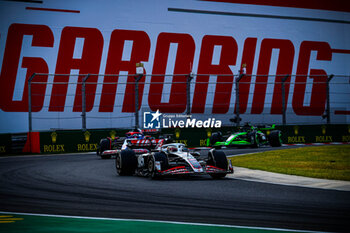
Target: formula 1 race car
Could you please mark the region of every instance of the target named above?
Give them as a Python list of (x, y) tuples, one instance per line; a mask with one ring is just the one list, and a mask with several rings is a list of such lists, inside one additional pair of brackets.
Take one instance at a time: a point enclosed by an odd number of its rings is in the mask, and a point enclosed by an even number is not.
[(224, 146), (227, 147), (252, 147), (257, 148), (263, 146), (269, 145), (273, 147), (278, 147), (282, 146), (281, 131), (279, 130), (275, 130), (275, 125), (270, 126), (262, 125), (253, 126), (248, 123), (241, 127), (235, 132), (225, 137), (223, 136), (221, 132), (217, 132), (213, 133), (209, 141), (211, 147), (216, 148), (220, 148)]
[[(116, 155), (117, 154), (119, 150), (123, 150), (127, 148), (127, 147), (131, 148), (131, 145), (139, 146), (143, 146), (147, 149), (149, 149), (153, 148), (159, 143), (159, 139), (155, 139), (155, 138), (149, 135), (144, 135), (143, 131), (139, 129), (135, 129), (126, 133), (125, 137), (116, 137), (113, 139), (109, 137), (101, 139), (96, 152), (99, 157), (100, 155), (102, 159), (110, 159), (112, 155)], [(145, 152), (145, 150), (138, 151), (141, 152)]]
[(203, 157), (197, 152), (192, 152), (181, 143), (172, 143), (168, 144), (160, 145), (153, 151), (150, 151), (146, 153), (137, 153), (137, 151), (130, 149), (121, 150), (116, 157), (116, 169), (118, 174), (122, 176), (131, 175), (135, 174), (139, 176), (151, 177), (153, 179), (160, 178), (165, 176), (184, 175), (196, 174), (200, 175), (204, 174), (208, 174), (216, 179), (224, 177), (229, 173), (233, 173), (233, 168), (230, 160), (228, 163), (226, 155), (223, 151), (219, 151), (212, 149), (209, 151), (207, 156)]

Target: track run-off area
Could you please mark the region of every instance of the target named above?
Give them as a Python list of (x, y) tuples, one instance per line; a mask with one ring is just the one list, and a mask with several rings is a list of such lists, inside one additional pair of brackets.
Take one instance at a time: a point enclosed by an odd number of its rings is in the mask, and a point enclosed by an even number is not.
[[(0, 157), (0, 232), (150, 232), (238, 232), (317, 231), (346, 232), (350, 227), (350, 196), (348, 191), (344, 191), (267, 183), (241, 179), (239, 174), (215, 181), (209, 176), (194, 176), (183, 178), (168, 178), (161, 180), (154, 180), (135, 176), (125, 177), (117, 176), (114, 159), (102, 160), (93, 153), (81, 154), (40, 155)], [(258, 149), (230, 149), (225, 151), (228, 156), (267, 150), (275, 148), (260, 148)]]

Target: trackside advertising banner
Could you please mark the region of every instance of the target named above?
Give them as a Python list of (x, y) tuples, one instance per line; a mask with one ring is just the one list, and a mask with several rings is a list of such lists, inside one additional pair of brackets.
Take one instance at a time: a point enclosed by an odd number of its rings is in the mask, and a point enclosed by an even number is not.
[[(303, 1), (285, 1), (279, 5), (266, 0), (257, 5), (251, 4), (257, 1), (229, 1), (165, 0), (143, 1), (85, 0), (63, 1), (45, 0), (41, 1), (0, 1), (0, 133), (28, 131), (28, 94), (27, 81), (33, 73), (72, 74), (68, 76), (46, 75), (36, 76), (33, 81), (32, 94), (33, 130), (66, 129), (81, 129), (82, 94), (81, 83), (84, 77), (76, 74), (135, 74), (137, 63), (143, 63), (145, 75), (139, 84), (140, 119), (144, 112), (160, 112), (164, 114), (186, 114), (186, 76), (148, 76), (152, 74), (202, 74), (191, 81), (191, 115), (204, 124), (208, 118), (217, 119), (207, 123), (215, 128), (216, 120), (228, 125), (235, 109), (235, 78), (245, 63), (247, 76), (242, 80), (240, 100), (241, 117), (249, 116), (250, 122), (280, 123), (282, 109), (281, 98), (281, 77), (263, 75), (299, 74), (288, 78), (285, 97), (289, 122), (303, 124), (322, 124), (326, 106), (325, 82), (329, 74), (342, 75), (334, 77), (330, 83), (330, 100), (332, 123), (350, 124), (350, 85), (349, 81), (350, 69), (350, 11), (348, 3), (341, 1)], [(133, 127), (134, 122), (135, 100), (135, 78), (124, 76), (118, 77), (92, 75), (86, 87), (87, 128)], [(166, 121), (167, 126), (174, 122)], [(198, 123), (190, 122), (190, 126)]]

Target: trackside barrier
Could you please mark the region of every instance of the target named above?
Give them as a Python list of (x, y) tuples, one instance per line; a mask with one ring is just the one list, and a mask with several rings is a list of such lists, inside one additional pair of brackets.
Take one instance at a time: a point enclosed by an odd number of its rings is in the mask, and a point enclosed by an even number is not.
[(40, 133), (38, 132), (33, 132), (29, 133), (25, 133), (5, 134), (0, 134), (0, 154), (12, 154), (33, 153), (39, 153), (41, 152), (40, 147)]
[[(96, 151), (100, 139), (107, 137), (113, 138), (119, 136), (124, 136), (129, 129), (89, 129), (85, 130), (61, 130), (42, 132), (34, 132), (26, 136), (26, 134), (0, 134), (0, 154), (37, 153), (59, 153), (92, 152)], [(284, 144), (328, 143), (337, 142), (350, 142), (350, 125), (331, 125), (326, 124), (322, 125), (280, 125), (275, 128), (282, 131), (282, 139)], [(213, 132), (220, 131), (226, 136), (235, 130), (235, 126), (230, 127), (223, 127), (219, 130), (215, 130), (202, 128), (172, 128), (162, 129), (161, 134), (172, 134), (175, 142), (183, 143), (190, 147), (206, 146), (207, 140)], [(22, 144), (22, 148), (19, 148), (20, 144), (20, 140), (24, 135), (28, 138)], [(153, 135), (157, 138), (160, 133)]]
[(122, 129), (118, 130), (114, 129), (90, 130), (89, 129), (85, 130), (61, 130), (46, 132), (41, 132), (40, 135), (41, 146), (40, 144), (41, 153), (60, 153), (83, 152), (87, 152), (96, 151), (99, 141), (103, 138), (109, 137), (113, 138), (119, 136), (125, 136), (125, 133), (130, 130)]
[(22, 151), (25, 153), (39, 153), (41, 152), (40, 147), (40, 133), (38, 132), (29, 132), (28, 131), (27, 138), (26, 142)]
[(11, 152), (11, 134), (0, 134), (0, 154), (10, 154)]
[[(276, 130), (281, 130), (282, 134), (282, 140), (284, 144), (295, 144), (318, 143), (346, 142), (350, 142), (350, 125), (329, 125), (326, 124), (322, 125), (282, 125), (276, 126)], [(220, 131), (225, 135), (229, 134), (233, 129), (228, 127), (223, 127)], [(267, 131), (267, 135), (271, 132)]]
[[(89, 130), (83, 131), (78, 130), (74, 131), (60, 131), (44, 132), (40, 133), (41, 149), (41, 153), (56, 153), (79, 152), (83, 152), (96, 151), (99, 142), (101, 138), (109, 137), (124, 136), (129, 129), (115, 129)], [(298, 125), (292, 126), (288, 125), (282, 126), (276, 126), (276, 129), (282, 130), (282, 137), (283, 143), (288, 144), (320, 143), (339, 142), (350, 142), (350, 125)], [(162, 129), (161, 134), (172, 134), (175, 142), (183, 143), (190, 147), (199, 146), (206, 146), (207, 137), (210, 137), (214, 130), (202, 128), (169, 128), (167, 129)], [(224, 135), (234, 131), (235, 127), (222, 127), (220, 130)], [(155, 137), (160, 136), (156, 134)]]
[[(41, 144), (41, 152), (46, 153), (84, 152), (95, 151), (101, 138), (109, 137), (124, 136), (128, 129), (115, 129), (93, 130), (88, 130), (84, 131), (59, 131), (45, 132), (40, 134)], [(275, 128), (282, 131), (282, 137), (283, 143), (288, 144), (321, 143), (336, 142), (350, 142), (350, 125), (302, 125), (298, 126), (280, 125)], [(161, 131), (162, 134), (172, 134), (175, 142), (183, 143), (190, 147), (199, 146), (206, 146), (207, 137), (208, 139), (215, 130), (200, 128), (168, 128)], [(235, 127), (222, 127), (220, 130), (224, 135), (234, 131)], [(153, 135), (156, 137), (159, 135)]]
[(303, 125), (297, 126), (299, 125), (289, 126), (278, 126), (277, 128), (281, 130), (283, 134), (283, 142), (286, 144), (320, 143), (343, 142), (350, 142), (350, 125), (330, 125), (327, 124), (323, 125)]

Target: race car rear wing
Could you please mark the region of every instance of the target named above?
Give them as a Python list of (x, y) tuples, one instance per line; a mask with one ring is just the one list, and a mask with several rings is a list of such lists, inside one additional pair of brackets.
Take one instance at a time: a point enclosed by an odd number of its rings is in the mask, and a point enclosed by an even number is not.
[(123, 144), (121, 149), (124, 150), (128, 148), (131, 149), (137, 149), (141, 148), (150, 150), (159, 150), (163, 144), (165, 139), (126, 139)]
[(271, 124), (273, 125), (256, 125), (256, 127), (260, 130), (265, 131), (270, 130), (274, 130), (275, 128), (275, 124)]

